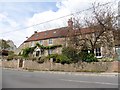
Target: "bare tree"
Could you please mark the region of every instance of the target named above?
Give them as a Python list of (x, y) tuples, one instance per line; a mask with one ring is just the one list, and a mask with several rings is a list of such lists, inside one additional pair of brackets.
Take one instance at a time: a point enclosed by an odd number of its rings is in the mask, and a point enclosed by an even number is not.
[[(78, 26), (80, 25), (78, 21), (77, 21), (76, 25), (77, 27), (77, 31), (76, 28), (73, 28), (73, 31), (69, 32), (68, 34), (69, 38), (69, 42), (72, 47), (78, 49), (76, 50), (81, 50), (81, 46), (83, 48), (90, 49), (92, 53), (94, 53), (94, 49), (98, 47), (105, 46), (107, 46), (110, 51), (114, 45), (114, 40), (113, 31), (116, 30), (116, 25), (117, 19), (116, 19), (114, 11), (112, 11), (111, 7), (109, 5), (105, 5), (101, 6), (100, 4), (95, 4), (95, 3), (91, 6), (93, 6), (92, 16), (91, 14), (90, 17), (85, 17), (84, 22), (85, 22), (85, 26), (84, 26), (85, 28), (80, 27), (82, 26)], [(89, 33), (85, 33), (84, 29), (86, 29), (84, 28), (89, 29)], [(110, 54), (112, 53), (111, 51)]]
[[(92, 19), (93, 20), (85, 19), (86, 25), (90, 30), (93, 30), (94, 34), (89, 35), (86, 39), (90, 42), (90, 46), (91, 46), (92, 53), (94, 53), (94, 49), (98, 47), (99, 46), (107, 46), (109, 50), (110, 49), (114, 46), (114, 40), (113, 31), (116, 30), (116, 20), (115, 13), (114, 13), (109, 5), (104, 6), (100, 6), (100, 4), (97, 4), (97, 8), (95, 3), (94, 5), (93, 3), (93, 16), (91, 17)], [(111, 52), (110, 53), (111, 55)]]

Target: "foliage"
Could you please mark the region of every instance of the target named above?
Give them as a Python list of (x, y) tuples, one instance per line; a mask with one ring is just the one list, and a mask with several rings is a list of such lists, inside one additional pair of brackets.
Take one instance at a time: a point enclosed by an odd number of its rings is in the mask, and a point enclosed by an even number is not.
[(46, 46), (41, 45), (38, 43), (36, 43), (36, 46), (40, 47), (42, 49), (54, 49), (58, 47), (62, 47), (62, 45), (58, 45)]
[(22, 56), (26, 58), (27, 58), (29, 53), (31, 52), (31, 48), (28, 47), (28, 48), (23, 49), (23, 51)]
[(64, 63), (69, 64), (71, 63), (71, 60), (66, 56), (62, 54), (60, 55), (58, 55), (56, 59), (56, 60), (57, 63), (66, 64)]
[(9, 43), (8, 45), (6, 41), (2, 39), (0, 42), (0, 46), (2, 49), (6, 49), (10, 47)]
[(12, 55), (10, 55), (7, 57), (7, 61), (13, 60), (14, 56)]
[(13, 51), (9, 51), (8, 54), (7, 60), (9, 61), (15, 59), (17, 59), (18, 56), (14, 54), (14, 52)]
[(56, 59), (58, 55), (59, 54), (51, 54), (47, 56), (48, 59), (53, 58), (55, 58)]
[(62, 47), (62, 45), (58, 45), (48, 46), (39, 45), (41, 44), (37, 43), (36, 42), (36, 46), (32, 47), (28, 47), (24, 49), (23, 50), (22, 56), (25, 58), (29, 58), (28, 57), (30, 53), (32, 54), (35, 48), (38, 47), (42, 49), (42, 50), (47, 49), (54, 49), (58, 47)]
[(79, 53), (80, 59), (84, 62), (97, 62), (98, 61), (96, 57), (95, 57), (93, 53), (88, 53), (83, 51)]
[(62, 54), (66, 56), (68, 59), (69, 57), (69, 61), (73, 63), (76, 63), (80, 60), (84, 62), (97, 62), (98, 61), (96, 57), (95, 57), (93, 53), (88, 53), (88, 50), (80, 51), (82, 52), (78, 53), (77, 50), (71, 47), (64, 47), (62, 51)]
[(71, 47), (64, 47), (62, 50), (62, 54), (69, 58), (71, 61), (75, 63), (78, 62), (79, 58), (79, 55), (77, 54), (77, 50)]
[(52, 46), (46, 46), (45, 49), (54, 49), (58, 47), (62, 47), (62, 45), (54, 45)]
[(40, 47), (41, 49), (45, 49), (43, 45), (41, 45), (38, 43), (36, 43), (36, 46)]
[(33, 47), (28, 47), (24, 49), (23, 50), (22, 56), (25, 58), (27, 58), (31, 52), (31, 54), (32, 54), (34, 50), (36, 47), (37, 46)]
[(37, 60), (38, 63), (44, 63), (44, 62), (46, 59), (46, 57), (42, 56), (43, 57), (39, 57)]
[(31, 57), (30, 60), (35, 61), (38, 59), (35, 57)]
[(66, 56), (62, 54), (61, 55), (55, 54), (50, 54), (52, 55), (48, 55), (47, 58), (50, 58), (48, 59), (53, 58), (53, 62), (64, 64), (66, 63), (69, 64), (71, 63), (71, 60)]
[(9, 55), (7, 57), (7, 61), (13, 60), (14, 59), (18, 59), (18, 56), (14, 54)]
[(107, 62), (111, 62), (115, 60), (112, 58), (106, 57), (104, 58), (98, 59), (98, 61)]
[(14, 52), (13, 51), (9, 51), (8, 54), (9, 55), (14, 55)]

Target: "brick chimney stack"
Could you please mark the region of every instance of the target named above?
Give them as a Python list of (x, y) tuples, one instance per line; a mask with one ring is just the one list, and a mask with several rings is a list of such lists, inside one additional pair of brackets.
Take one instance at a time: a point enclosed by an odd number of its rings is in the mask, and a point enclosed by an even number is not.
[(71, 17), (68, 21), (68, 27), (74, 28), (73, 27), (73, 22)]

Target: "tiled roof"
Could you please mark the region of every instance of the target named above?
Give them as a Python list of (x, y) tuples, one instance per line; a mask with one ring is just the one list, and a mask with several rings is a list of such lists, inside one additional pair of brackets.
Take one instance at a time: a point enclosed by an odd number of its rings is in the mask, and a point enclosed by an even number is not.
[(82, 33), (83, 34), (90, 33), (94, 31), (87, 28), (85, 28), (78, 30), (72, 30), (68, 27), (63, 27), (61, 28), (50, 30), (44, 31), (35, 33), (29, 38), (24, 42), (26, 42), (35, 41), (47, 39), (52, 38), (64, 37), (68, 35), (68, 33), (74, 34), (73, 35)]

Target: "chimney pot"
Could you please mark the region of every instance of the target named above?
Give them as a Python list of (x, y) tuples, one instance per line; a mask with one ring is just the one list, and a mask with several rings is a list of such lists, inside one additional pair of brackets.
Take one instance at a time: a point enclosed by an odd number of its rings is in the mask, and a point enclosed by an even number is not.
[(68, 21), (68, 27), (73, 27), (73, 22), (71, 17)]
[(36, 31), (34, 31), (34, 34), (38, 32)]

